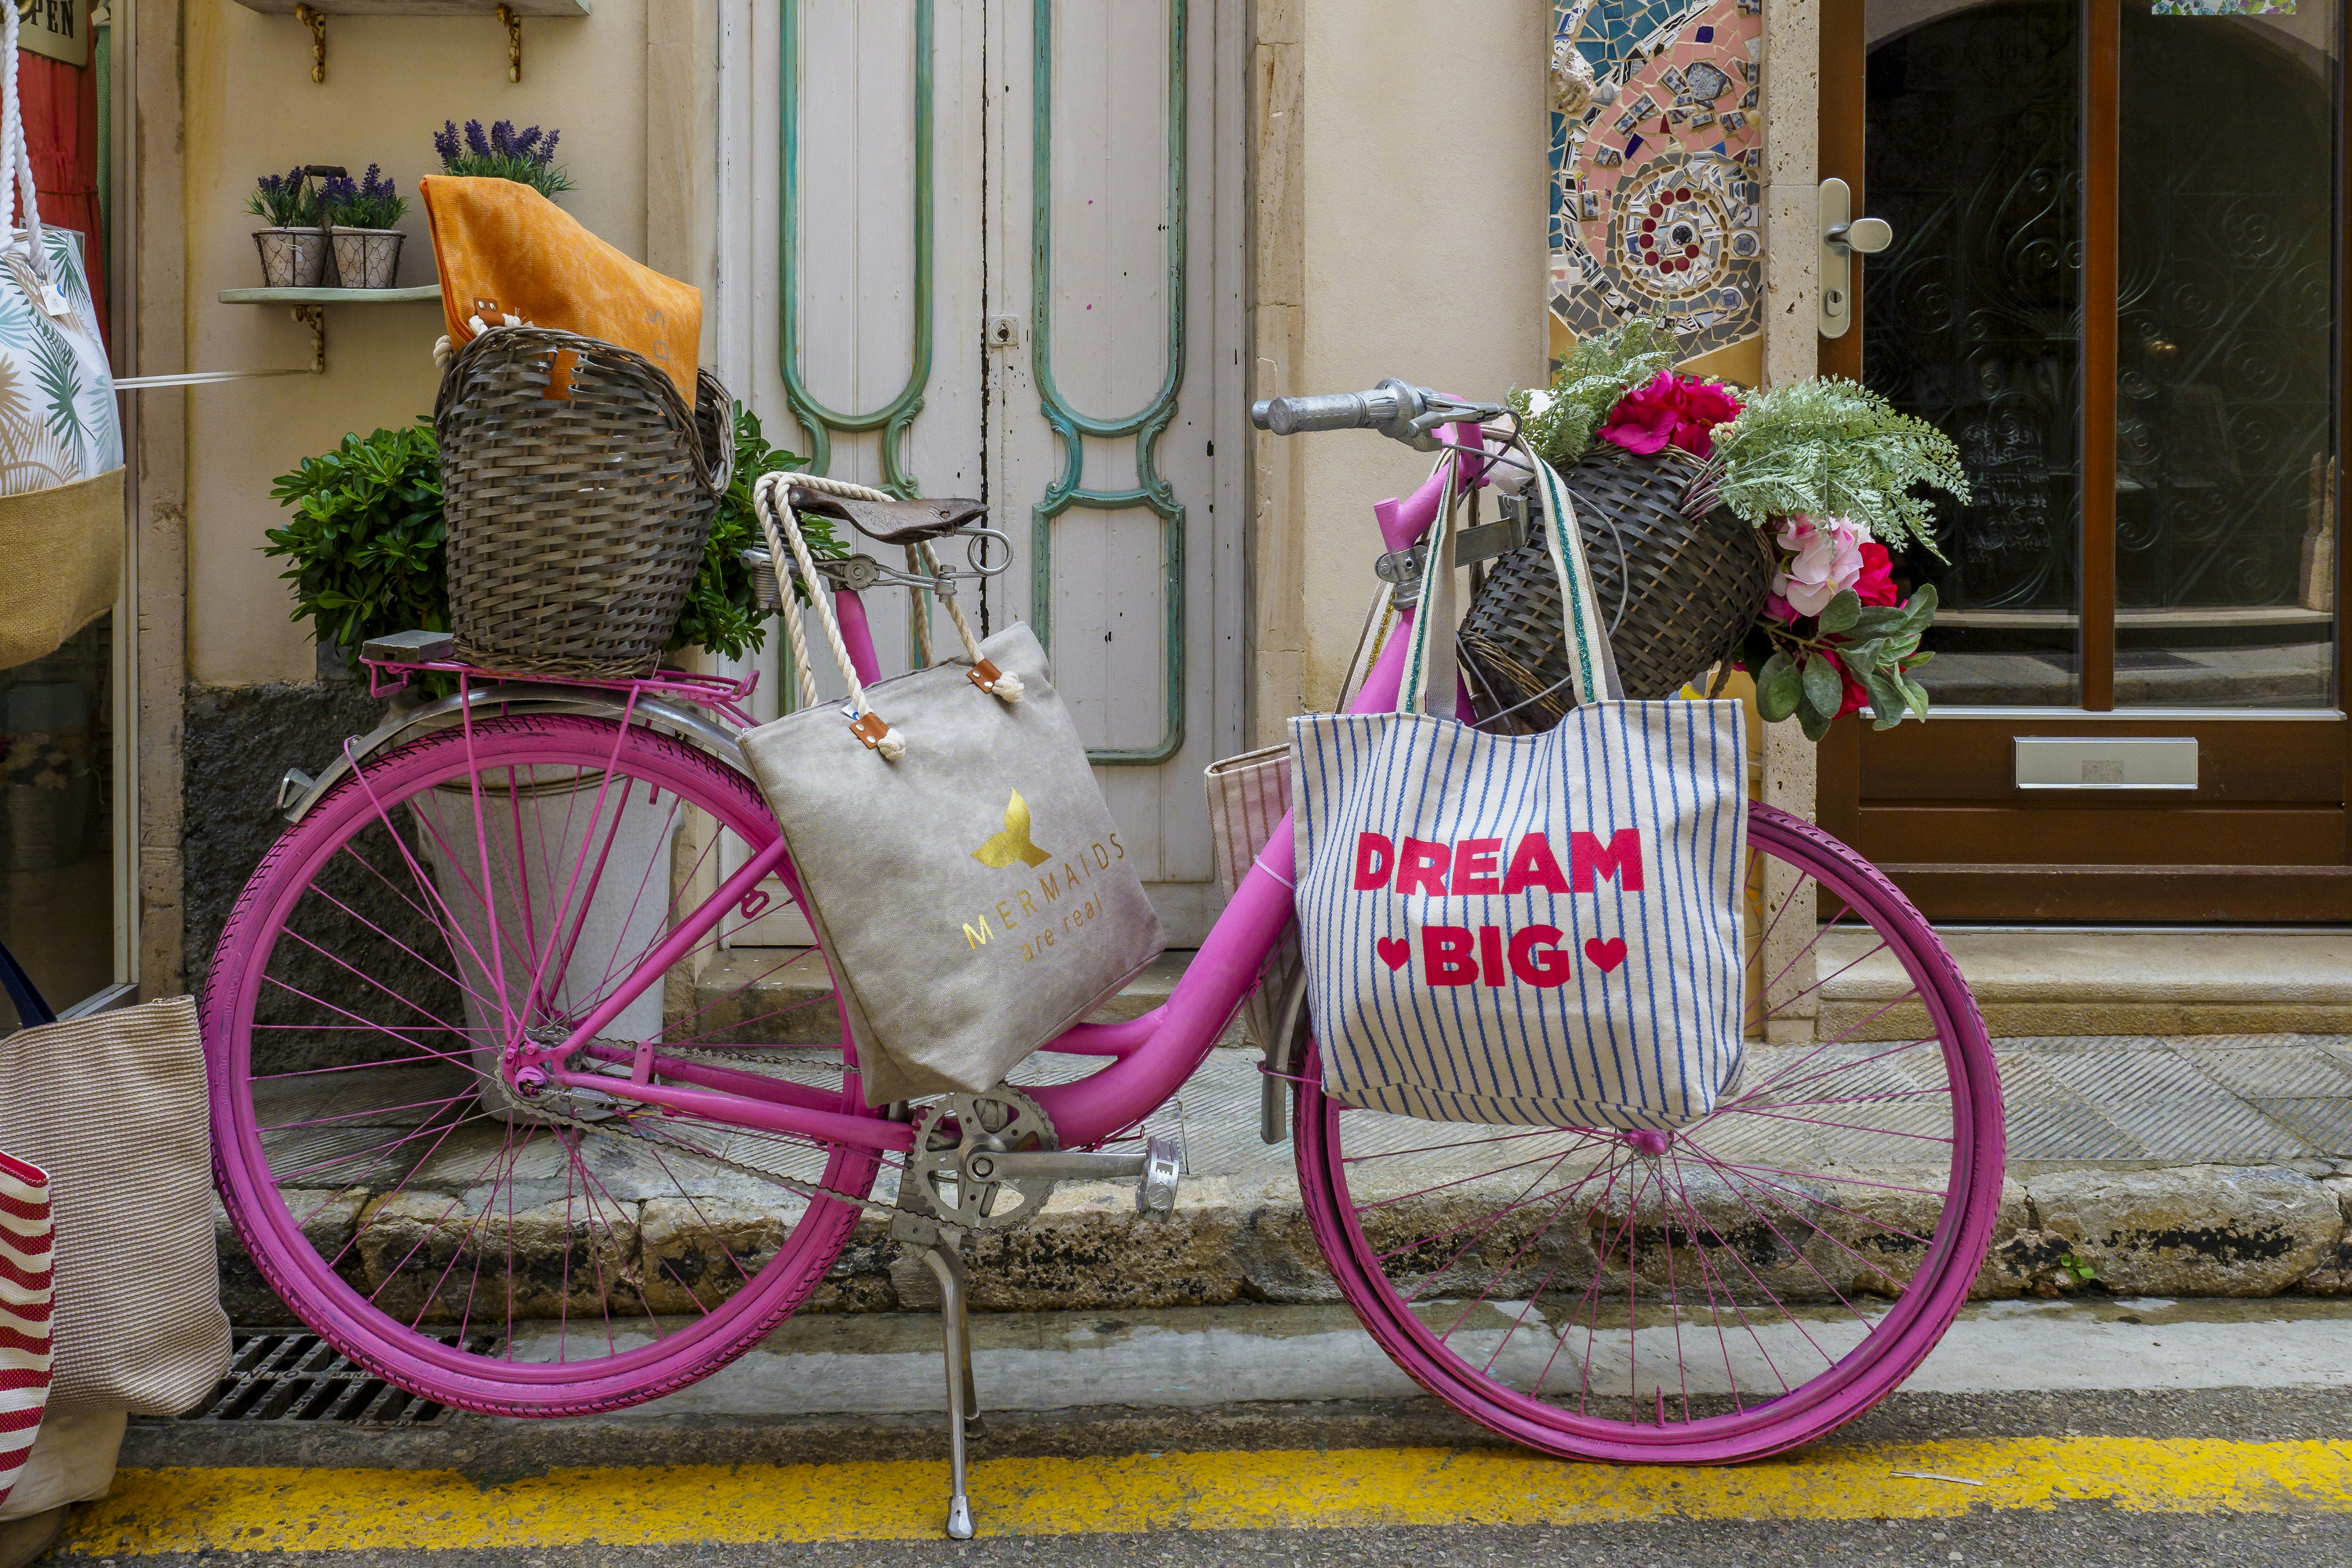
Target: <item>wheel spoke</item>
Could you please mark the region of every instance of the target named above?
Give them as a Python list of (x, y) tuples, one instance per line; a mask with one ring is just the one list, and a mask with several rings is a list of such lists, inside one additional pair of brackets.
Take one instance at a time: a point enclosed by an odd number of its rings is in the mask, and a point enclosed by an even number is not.
[[(686, 1382), (740, 1348), (819, 1283), (858, 1218), (855, 1205), (740, 1190), (766, 1172), (822, 1183), (855, 1198), (884, 1163), (864, 1147), (583, 1101), (576, 1090), (515, 1084), (499, 1062), (522, 1028), (571, 1027), (623, 986), (651, 981), (627, 1041), (656, 1040), (680, 1074), (701, 1063), (783, 1085), (794, 1101), (835, 1113), (868, 1114), (842, 1033), (808, 1024), (840, 1006), (823, 952), (812, 946), (754, 958), (751, 985), (677, 999), (677, 976), (744, 923), (730, 910), (671, 974), (645, 976), (644, 966), (698, 904), (695, 887), (729, 836), (758, 853), (777, 831), (753, 785), (709, 756), (643, 729), (571, 716), (488, 717), (468, 710), (466, 721), (364, 762), (268, 856), (226, 930), (215, 975), (240, 977), (206, 1016), (234, 1081), (224, 1200), (291, 1304), (343, 1348), (436, 1401), (504, 1415), (611, 1407)], [(565, 1060), (575, 1070), (611, 1063), (610, 1041)], [(709, 829), (690, 849), (676, 837), (690, 820)], [(776, 1067), (730, 1049), (783, 1050)]]
[[(1402, 1119), (1333, 1107), (1311, 1066), (1300, 1071), (1297, 1151), (1303, 1194), (1356, 1262), (1339, 1278), (1375, 1336), (1421, 1383), (1463, 1411), (1551, 1452), (1609, 1460), (1751, 1458), (1819, 1434), (1886, 1393), (1958, 1308), (1987, 1242), (1998, 1188), (1979, 1162), (2000, 1142), (1990, 1047), (1963, 995), (1941, 979), (1864, 1007), (1847, 1025), (1751, 1046), (1747, 1082), (1704, 1117), (1664, 1134), (1553, 1128), (1436, 1129), (1402, 1137)], [(1748, 927), (1750, 984), (1766, 1016), (1790, 1016), (1864, 963), (1891, 954), (1912, 974), (1951, 975), (1930, 930), (1866, 869), (1817, 834), (1759, 806), (1750, 822), (1761, 864), (1795, 869), (1794, 891)], [(1933, 1032), (1922, 1038), (1879, 1044), (1869, 1031), (1906, 1005), (1927, 1006)], [(1409, 1245), (1378, 1222), (1409, 1196), (1433, 1205)], [(1856, 938), (1821, 957), (1832, 931)]]

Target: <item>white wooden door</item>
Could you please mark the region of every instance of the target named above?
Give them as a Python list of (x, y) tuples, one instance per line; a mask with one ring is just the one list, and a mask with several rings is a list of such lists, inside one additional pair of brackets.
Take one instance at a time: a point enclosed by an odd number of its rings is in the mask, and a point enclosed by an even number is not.
[[(1242, 0), (733, 0), (722, 38), (721, 377), (745, 395), (776, 443), (821, 458), (823, 471), (911, 494), (981, 496), (1016, 550), (1013, 569), (976, 596), (990, 627), (1024, 618), (1038, 630), (1175, 946), (1196, 944), (1218, 910), (1200, 771), (1242, 743), (1242, 162), (1245, 121)], [(887, 668), (902, 668), (909, 647), (905, 595), (885, 592), (870, 604)], [(772, 647), (761, 698), (790, 700)]]

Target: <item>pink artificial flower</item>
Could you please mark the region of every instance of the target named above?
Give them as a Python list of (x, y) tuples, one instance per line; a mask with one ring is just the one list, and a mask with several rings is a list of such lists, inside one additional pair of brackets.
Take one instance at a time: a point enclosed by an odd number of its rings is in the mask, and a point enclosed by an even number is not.
[(1857, 595), (1865, 605), (1893, 607), (1898, 603), (1898, 592), (1892, 575), (1892, 564), (1889, 551), (1874, 542), (1865, 541), (1859, 546), (1864, 565), (1860, 575), (1853, 586)]
[(1724, 386), (1663, 371), (1651, 382), (1622, 395), (1597, 435), (1639, 455), (1655, 454), (1670, 443), (1703, 458), (1712, 456), (1712, 427), (1737, 416), (1740, 405)]
[(1842, 686), (1842, 699), (1841, 705), (1835, 717), (1842, 718), (1859, 710), (1871, 701), (1866, 689), (1850, 673), (1842, 658), (1836, 665)]
[(1863, 535), (1859, 528), (1845, 519), (1817, 520), (1802, 514), (1782, 520), (1778, 536), (1780, 546), (1792, 554), (1773, 579), (1770, 591), (1801, 616), (1818, 616), (1839, 591), (1855, 586), (1864, 574)]

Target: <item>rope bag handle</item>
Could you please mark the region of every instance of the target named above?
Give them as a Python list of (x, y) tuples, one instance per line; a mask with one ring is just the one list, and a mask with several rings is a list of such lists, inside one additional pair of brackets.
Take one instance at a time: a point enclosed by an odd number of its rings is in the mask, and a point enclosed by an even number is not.
[[(905, 740), (874, 710), (847, 648), (829, 595), (820, 591), (821, 579), (789, 498), (793, 487), (859, 500), (887, 502), (898, 499), (879, 490), (820, 476), (779, 472), (760, 478), (754, 488), (754, 508), (773, 559), (781, 563), (788, 547), (848, 689), (852, 734), (890, 762), (904, 754)], [(972, 666), (966, 675), (977, 688), (1008, 704), (1018, 700), (1024, 689), (1017, 675), (998, 670), (984, 656), (959, 605), (950, 596), (945, 604)], [(803, 706), (813, 709), (820, 705), (802, 619), (787, 591), (782, 617), (793, 655)], [(942, 570), (931, 544), (927, 540), (919, 545), (925, 566), (936, 576)]]
[(53, 315), (64, 315), (69, 307), (53, 285), (23, 116), (19, 79), (19, 16), (15, 4), (5, 5), (5, 31), (0, 33), (0, 46), (5, 49), (5, 65), (0, 68), (0, 177), (13, 186), (12, 197), (0, 195), (0, 212), (20, 213), (26, 239), (21, 245), (11, 237), (8, 250), (12, 260), (22, 254), (37, 286), (41, 307)]

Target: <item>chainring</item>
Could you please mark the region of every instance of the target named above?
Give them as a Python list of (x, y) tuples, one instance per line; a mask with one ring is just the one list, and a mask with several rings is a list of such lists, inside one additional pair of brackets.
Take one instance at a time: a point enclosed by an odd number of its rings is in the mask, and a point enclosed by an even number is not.
[(1011, 1177), (982, 1183), (964, 1179), (965, 1160), (974, 1152), (1043, 1152), (1060, 1148), (1051, 1120), (1034, 1100), (1017, 1089), (1000, 1084), (983, 1093), (951, 1093), (919, 1109), (914, 1120), (915, 1142), (900, 1187), (900, 1207), (945, 1222), (973, 1229), (1003, 1228), (1024, 1223), (1039, 1214), (1057, 1183), (1050, 1177)]

